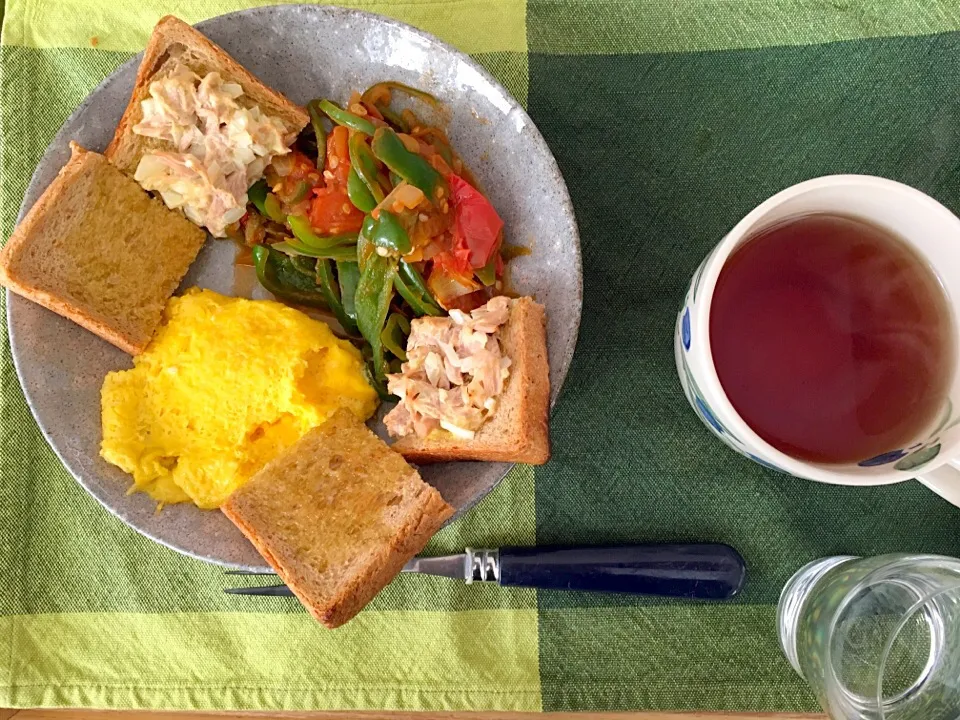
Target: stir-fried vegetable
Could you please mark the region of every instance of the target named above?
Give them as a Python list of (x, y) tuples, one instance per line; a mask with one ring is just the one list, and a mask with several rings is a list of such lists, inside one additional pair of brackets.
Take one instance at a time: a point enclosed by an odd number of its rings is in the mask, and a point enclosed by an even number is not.
[(322, 121), (322, 110), (319, 106), (319, 100), (314, 100), (307, 104), (307, 108), (311, 121), (311, 126), (314, 133), (317, 150), (317, 168), (323, 168), (325, 164), (326, 154), (326, 143), (327, 133)]
[(331, 120), (337, 124), (356, 131), (370, 135), (374, 134), (376, 127), (371, 121), (348, 111), (344, 110), (328, 100), (321, 100), (318, 104), (319, 109), (326, 113)]
[(390, 351), (393, 355), (401, 361), (406, 362), (407, 358), (405, 349), (407, 336), (410, 334), (410, 324), (406, 317), (395, 312), (390, 314), (386, 322), (384, 329), (381, 333), (381, 339), (383, 347)]
[(394, 256), (400, 256), (411, 251), (410, 238), (397, 216), (390, 212), (382, 211), (374, 222), (372, 229), (368, 237), (375, 246)]
[(235, 235), (251, 246), (258, 279), (266, 289), (287, 302), (331, 310), (347, 334), (357, 338), (371, 366), (371, 382), (385, 395), (385, 373), (400, 369), (412, 318), (442, 315), (451, 308), (473, 310), (502, 289), (504, 224), (454, 150), (445, 131), (422, 120), (409, 107), (399, 110), (391, 106), (395, 95), (404, 95), (423, 102), (426, 117), (440, 106), (431, 94), (388, 80), (354, 95), (342, 106), (321, 98), (307, 104), (310, 121), (290, 153), (274, 158), (263, 179), (248, 190), (250, 203)]
[(362, 181), (377, 203), (382, 202), (384, 198), (384, 192), (378, 180), (378, 171), (376, 159), (373, 155), (362, 134), (356, 133), (350, 139), (348, 144), (351, 172), (356, 174)]
[(309, 221), (306, 217), (290, 215), (285, 219), (296, 239), (311, 249), (323, 250), (343, 245), (350, 245), (356, 242), (357, 233), (347, 233), (329, 236), (320, 236), (313, 232)]
[(372, 150), (375, 157), (380, 160), (393, 172), (422, 191), (432, 201), (441, 200), (446, 192), (445, 183), (442, 176), (420, 155), (407, 149), (395, 131), (387, 128), (380, 128), (373, 135)]
[(326, 300), (314, 281), (298, 269), (291, 258), (282, 253), (263, 245), (257, 245), (252, 251), (255, 268), (258, 280), (263, 287), (281, 299), (310, 307), (327, 308)]
[(302, 256), (336, 260), (357, 261), (357, 246), (336, 246), (325, 249), (312, 248), (292, 239), (270, 245), (270, 248), (291, 256)]
[(488, 200), (467, 182), (456, 175), (452, 174), (448, 177), (454, 208), (454, 254), (464, 270), (484, 268), (490, 261), (499, 246), (503, 222)]
[(362, 98), (365, 102), (371, 102), (378, 105), (382, 102), (387, 107), (391, 99), (391, 90), (397, 90), (417, 98), (426, 102), (433, 107), (439, 106), (439, 100), (431, 94), (413, 87), (394, 81), (385, 81), (376, 84), (363, 93)]
[(260, 179), (249, 188), (248, 193), (248, 199), (255, 207), (260, 214), (265, 217), (267, 215), (265, 205), (265, 201), (268, 190), (266, 179)]
[(355, 320), (348, 315), (343, 305), (340, 287), (336, 281), (331, 261), (327, 259), (318, 259), (316, 263), (316, 277), (327, 305), (331, 309), (344, 330), (349, 334), (355, 334), (357, 330)]
[(362, 335), (370, 344), (372, 351), (373, 366), (375, 377), (382, 379), (385, 374), (385, 361), (381, 336), (387, 317), (393, 292), (393, 284), (397, 269), (397, 260), (390, 258), (374, 255), (369, 258), (365, 267), (361, 273), (356, 293), (355, 301), (358, 327)]
[(377, 206), (378, 202), (366, 183), (362, 179), (354, 167), (352, 167), (348, 177), (347, 191), (349, 199), (354, 206), (361, 211), (366, 213), (371, 211)]
[(411, 308), (416, 316), (423, 316), (428, 315), (435, 316), (439, 316), (443, 315), (443, 311), (428, 300), (425, 296), (421, 295), (412, 289), (398, 274), (394, 281), (395, 289), (408, 304)]
[(337, 279), (339, 283), (341, 299), (345, 313), (355, 326), (357, 317), (355, 300), (357, 287), (359, 282), (360, 272), (358, 263), (354, 261), (337, 261), (336, 266)]

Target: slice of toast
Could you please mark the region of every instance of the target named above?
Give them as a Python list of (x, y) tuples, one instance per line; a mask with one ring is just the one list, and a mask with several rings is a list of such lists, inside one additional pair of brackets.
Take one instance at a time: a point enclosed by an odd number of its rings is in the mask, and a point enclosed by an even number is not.
[(161, 321), (163, 309), (205, 241), (206, 234), (181, 214), (168, 209), (159, 199), (152, 198), (137, 183), (114, 168), (103, 156), (71, 143), (71, 158), (15, 230), (0, 254), (0, 283), (16, 293), (70, 319), (131, 354), (143, 352)]
[(220, 509), (241, 530), (316, 619), (333, 629), (350, 620), (417, 554), (454, 511), (420, 475), (348, 411), (341, 409), (322, 425), (315, 428), (270, 463), (228, 499)]
[(215, 70), (226, 81), (238, 83), (243, 89), (245, 100), (260, 107), (265, 114), (279, 119), (287, 130), (288, 143), (292, 141), (310, 119), (305, 110), (262, 83), (222, 49), (188, 24), (173, 16), (164, 16), (155, 26), (139, 67), (131, 97), (105, 154), (112, 163), (129, 175), (133, 175), (143, 154), (152, 150), (174, 150), (172, 143), (134, 134), (133, 127), (143, 119), (141, 102), (149, 96), (149, 86), (152, 81), (166, 77), (179, 62), (201, 77)]
[(470, 440), (461, 439), (444, 430), (436, 430), (424, 439), (411, 434), (398, 440), (391, 446), (411, 462), (423, 463), (465, 460), (516, 462), (542, 465), (550, 459), (550, 447), (548, 423), (550, 390), (544, 307), (528, 297), (511, 300), (509, 319), (499, 332), (502, 354), (511, 359), (510, 374), (507, 379), (496, 410)]

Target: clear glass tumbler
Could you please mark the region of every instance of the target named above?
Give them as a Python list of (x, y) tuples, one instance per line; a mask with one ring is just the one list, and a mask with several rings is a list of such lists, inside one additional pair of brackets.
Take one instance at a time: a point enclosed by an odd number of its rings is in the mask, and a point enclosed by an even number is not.
[(778, 629), (781, 646), (794, 669), (811, 685), (826, 713), (835, 720), (960, 720), (960, 560), (943, 556), (892, 554), (870, 558), (834, 557), (818, 560), (800, 569), (783, 589), (778, 608)]

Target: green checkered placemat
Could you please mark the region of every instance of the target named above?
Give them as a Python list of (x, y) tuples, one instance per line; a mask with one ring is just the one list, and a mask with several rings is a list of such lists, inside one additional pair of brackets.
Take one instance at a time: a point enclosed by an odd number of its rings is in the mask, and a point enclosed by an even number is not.
[[(814, 698), (781, 658), (773, 626), (778, 590), (796, 567), (820, 555), (905, 550), (960, 554), (960, 512), (914, 483), (868, 490), (822, 486), (767, 472), (720, 446), (688, 410), (673, 372), (672, 324), (688, 278), (703, 256), (742, 215), (771, 193), (805, 178), (836, 172), (871, 173), (910, 183), (960, 212), (960, 6), (953, 0), (603, 0), (386, 0), (354, 4), (420, 26), (470, 53), (497, 75), (527, 108), (548, 140), (569, 185), (581, 227), (586, 293), (579, 349), (552, 424), (555, 457), (547, 467), (517, 469), (483, 504), (434, 539), (434, 551), (509, 544), (707, 540), (727, 542), (741, 549), (751, 569), (747, 587), (735, 603), (707, 604), (460, 585), (439, 579), (400, 577), (355, 620), (335, 633), (323, 630), (292, 601), (228, 599), (222, 572), (150, 543), (108, 515), (73, 482), (46, 446), (25, 405), (5, 343), (0, 349), (0, 706), (56, 705), (212, 709), (649, 709), (812, 710)], [(170, 11), (191, 22), (255, 4), (255, 0), (7, 0), (0, 50), (0, 217), (6, 238), (34, 166), (60, 124), (91, 89), (143, 45), (156, 18)]]

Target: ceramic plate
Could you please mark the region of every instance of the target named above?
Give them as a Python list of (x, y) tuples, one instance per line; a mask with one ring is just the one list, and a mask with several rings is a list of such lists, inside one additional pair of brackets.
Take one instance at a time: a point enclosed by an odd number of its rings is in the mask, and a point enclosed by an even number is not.
[[(473, 171), (504, 220), (507, 242), (531, 248), (531, 254), (511, 261), (510, 284), (518, 293), (534, 295), (547, 308), (552, 397), (555, 401), (573, 356), (581, 310), (582, 282), (578, 234), (567, 190), (549, 149), (529, 117), (504, 88), (470, 58), (425, 33), (384, 17), (356, 11), (314, 6), (281, 6), (243, 11), (205, 21), (197, 27), (266, 83), (301, 104), (319, 95), (343, 102), (351, 91), (390, 78), (434, 92), (449, 108), (451, 142)], [(263, 560), (224, 516), (183, 504), (156, 513), (154, 502), (144, 494), (127, 495), (130, 477), (102, 460), (98, 453), (101, 436), (99, 391), (106, 372), (132, 367), (129, 356), (76, 325), (17, 296), (8, 294), (8, 318), (13, 357), (28, 403), (47, 440), (77, 481), (111, 512), (139, 532), (175, 550), (206, 561), (242, 568), (264, 568)], [(68, 141), (103, 152), (128, 101), (139, 62), (139, 55), (106, 79), (66, 121), (36, 169), (21, 209), (21, 218), (68, 159)], [(461, 514), (490, 491), (511, 466), (497, 463), (447, 463), (422, 468), (423, 475)], [(181, 286), (199, 285), (227, 294), (247, 294), (235, 279), (232, 242), (209, 240)]]

